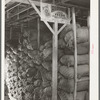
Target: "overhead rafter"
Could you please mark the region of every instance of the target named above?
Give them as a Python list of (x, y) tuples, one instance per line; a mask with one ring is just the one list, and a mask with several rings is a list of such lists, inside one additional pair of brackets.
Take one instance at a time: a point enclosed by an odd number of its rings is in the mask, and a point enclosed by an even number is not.
[[(59, 5), (68, 7), (72, 7), (84, 9), (89, 9), (89, 8), (76, 5), (72, 4), (68, 4), (64, 2), (63, 3), (64, 0), (63, 1), (59, 2), (56, 2), (56, 5)], [(31, 4), (27, 1), (29, 0), (6, 0), (5, 5), (11, 2), (15, 2), (27, 4)], [(40, 6), (40, 1), (32, 1), (36, 6)], [(66, 0), (68, 1), (70, 0)], [(54, 2), (54, 1), (53, 0), (53, 2)], [(52, 3), (52, 2), (51, 1), (51, 3)]]
[(13, 9), (14, 8), (19, 6), (20, 5), (22, 4), (20, 3), (18, 3), (18, 4), (12, 7), (5, 11), (7, 12)]
[(71, 4), (63, 3), (65, 2), (60, 2), (56, 4), (59, 5), (67, 7), (73, 7), (83, 9), (89, 10), (89, 8), (81, 6)]
[[(11, 2), (17, 2), (27, 4), (31, 4), (27, 1), (29, 0), (6, 0), (5, 5)], [(40, 6), (40, 2), (38, 1), (32, 1), (36, 6)]]
[(89, 3), (90, 0), (62, 0), (62, 2), (68, 2), (69, 1), (78, 3), (82, 2), (85, 3)]

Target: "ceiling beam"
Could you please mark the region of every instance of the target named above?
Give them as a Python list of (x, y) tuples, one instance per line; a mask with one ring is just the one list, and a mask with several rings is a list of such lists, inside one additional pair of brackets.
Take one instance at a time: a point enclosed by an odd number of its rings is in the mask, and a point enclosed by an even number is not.
[[(72, 7), (80, 8), (85, 9), (90, 9), (88, 8), (79, 6), (71, 4), (63, 3), (59, 2), (61, 3), (55, 3), (59, 6)], [(10, 2), (15, 2), (27, 4), (31, 4), (27, 1), (29, 0), (6, 0), (6, 4)], [(32, 1), (32, 4), (33, 2), (36, 6), (40, 6), (41, 4), (41, 2), (39, 1)], [(67, 1), (68, 1), (69, 0), (67, 0)]]
[[(11, 2), (18, 2), (19, 3), (30, 4), (28, 1), (29, 0), (6, 0), (5, 5)], [(38, 1), (32, 1), (36, 6), (40, 6), (40, 2)]]
[(68, 7), (73, 7), (81, 9), (85, 9), (89, 10), (89, 8), (82, 6), (75, 5), (71, 4), (63, 3), (57, 3), (57, 5)]
[(90, 0), (62, 0), (62, 2), (66, 3), (65, 2), (67, 3), (68, 1), (72, 2), (81, 3), (87, 4), (88, 3), (89, 5)]
[(7, 12), (13, 9), (14, 8), (19, 6), (20, 5), (22, 4), (20, 3), (16, 4), (16, 5), (12, 7), (5, 11)]

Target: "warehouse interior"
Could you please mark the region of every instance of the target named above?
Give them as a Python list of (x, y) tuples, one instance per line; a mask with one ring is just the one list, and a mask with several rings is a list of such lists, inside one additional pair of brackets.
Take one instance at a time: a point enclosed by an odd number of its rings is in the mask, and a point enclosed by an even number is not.
[[(89, 49), (90, 45), (89, 36), (89, 27), (90, 7), (90, 0), (5, 0), (5, 57), (6, 61), (5, 76), (5, 100), (89, 100), (89, 64)], [(64, 28), (62, 23), (59, 23), (58, 28), (58, 32), (61, 28), (61, 30), (57, 36), (57, 40), (55, 37), (55, 34), (50, 31), (53, 30), (55, 33), (55, 26), (54, 28), (55, 22), (46, 22), (41, 20), (41, 16), (37, 11), (41, 12), (41, 3), (44, 3), (53, 5), (63, 7), (66, 9), (66, 14), (69, 16), (70, 20), (70, 24), (63, 23), (65, 24)], [(52, 29), (50, 29), (51, 26)]]

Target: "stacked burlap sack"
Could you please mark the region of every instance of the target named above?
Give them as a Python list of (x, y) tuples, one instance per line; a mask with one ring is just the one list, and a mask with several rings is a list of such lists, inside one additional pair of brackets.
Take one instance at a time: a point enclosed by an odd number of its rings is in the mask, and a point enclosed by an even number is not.
[[(49, 41), (40, 46), (40, 50), (37, 50), (37, 41), (35, 40), (30, 39), (30, 35), (28, 32), (24, 32), (21, 43), (16, 44), (16, 47), (14, 47), (13, 42), (9, 43), (7, 43), (6, 48), (6, 83), (8, 87), (9, 95), (17, 100), (51, 100), (51, 96), (52, 90), (51, 85), (52, 87), (52, 40)], [(74, 84), (75, 84), (74, 77), (75, 76), (74, 69), (74, 40), (72, 27), (71, 25), (67, 27), (60, 33), (58, 43), (58, 100), (73, 100)], [(89, 54), (88, 56), (89, 48), (89, 43), (87, 37), (89, 33), (88, 34), (88, 29), (84, 27), (84, 28), (77, 26), (77, 30), (78, 56), (78, 79), (83, 79), (81, 78), (89, 77)], [(78, 100), (88, 100), (89, 81), (80, 81), (82, 82), (78, 82), (77, 97)]]
[[(74, 64), (75, 66), (74, 57), (74, 35), (72, 27), (72, 25), (70, 25), (66, 27), (65, 28), (59, 35), (58, 46), (58, 95), (60, 96), (61, 92), (60, 94), (59, 91), (64, 93), (68, 95), (68, 94), (73, 94), (74, 90), (75, 81), (74, 80), (75, 73), (74, 72)], [(77, 73), (78, 79), (83, 79), (89, 77), (89, 45), (89, 35), (88, 28), (86, 27), (80, 27), (78, 24), (77, 26), (77, 55), (77, 60), (78, 64)], [(40, 47), (41, 55), (42, 53), (43, 61), (42, 66), (47, 70), (48, 70), (51, 75), (52, 71), (52, 40), (47, 42), (42, 46)], [(82, 81), (78, 82), (78, 86), (77, 90), (78, 92), (82, 92), (84, 94), (85, 91), (87, 95), (89, 87), (89, 82), (87, 79), (86, 81)], [(45, 80), (45, 83), (50, 83), (46, 81), (50, 81), (52, 80), (49, 79)], [(68, 98), (66, 97), (67, 99), (62, 98), (62, 100), (67, 100)], [(46, 75), (48, 75), (44, 72), (43, 74)], [(81, 99), (78, 100), (86, 100), (81, 98)], [(70, 96), (73, 97), (72, 95)], [(48, 88), (50, 88), (49, 86)], [(51, 83), (50, 84), (51, 86)]]

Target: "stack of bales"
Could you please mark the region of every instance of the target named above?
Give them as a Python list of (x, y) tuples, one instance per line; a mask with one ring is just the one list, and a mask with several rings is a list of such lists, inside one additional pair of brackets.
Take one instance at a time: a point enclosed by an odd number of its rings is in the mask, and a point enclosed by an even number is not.
[[(7, 43), (6, 48), (6, 84), (7, 84), (10, 97), (14, 97), (18, 100), (51, 100), (51, 96), (52, 90), (51, 85), (52, 87), (52, 40), (48, 41), (42, 45), (41, 45), (39, 50), (37, 50), (37, 42), (33, 39), (32, 38), (28, 32), (24, 32), (22, 39), (20, 43), (16, 44), (18, 46), (14, 47), (13, 45), (10, 45), (14, 42), (10, 43)], [(66, 26), (64, 30), (59, 34), (58, 45), (58, 100), (73, 100), (74, 84), (75, 84), (74, 79), (75, 74), (74, 71), (74, 36), (71, 24), (70, 26)], [(83, 79), (87, 77), (89, 77), (89, 54), (88, 56), (89, 50), (89, 35), (88, 28), (86, 27), (81, 27), (77, 25), (77, 41), (78, 57), (77, 62), (78, 60), (78, 79)], [(88, 99), (89, 80), (85, 81), (78, 82), (78, 88), (77, 99), (80, 100), (88, 100)]]
[[(74, 84), (75, 86), (74, 77), (75, 76), (74, 69), (74, 51), (74, 35), (72, 27), (72, 25), (65, 27), (65, 29), (59, 34), (58, 49), (58, 93), (62, 99), (60, 100), (67, 100), (63, 98), (61, 94), (67, 94), (65, 95), (71, 94), (74, 92)], [(80, 27), (78, 24), (77, 26), (77, 51), (78, 49), (77, 55), (78, 53), (77, 58), (78, 66), (77, 73), (78, 79), (84, 79), (89, 77), (89, 35), (88, 28), (86, 27)], [(43, 61), (42, 66), (47, 70), (52, 73), (52, 41), (50, 41), (46, 42), (43, 47), (42, 45), (40, 49), (43, 57)], [(85, 91), (87, 95), (89, 87), (89, 82), (87, 79), (86, 81), (82, 81), (78, 82), (78, 92), (80, 92), (79, 95), (81, 92), (80, 98), (81, 98), (83, 92), (84, 95)], [(46, 87), (49, 92), (50, 87)], [(52, 81), (48, 79), (47, 79), (46, 81)], [(70, 97), (68, 96), (64, 98), (68, 98)], [(47, 74), (45, 73), (44, 73), (45, 75)], [(74, 96), (70, 95), (72, 97)], [(46, 92), (48, 93), (47, 90)], [(84, 100), (83, 98), (82, 100)]]

